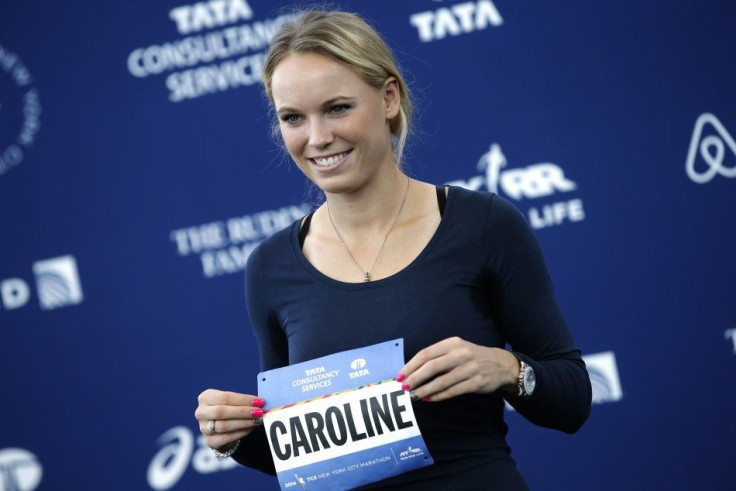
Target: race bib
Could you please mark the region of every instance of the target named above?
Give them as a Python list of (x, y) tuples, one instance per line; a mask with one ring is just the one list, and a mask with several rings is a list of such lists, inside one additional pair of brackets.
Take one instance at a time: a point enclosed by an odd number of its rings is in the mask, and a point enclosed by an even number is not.
[(261, 372), (258, 376), (258, 395), (267, 401), (263, 421), (281, 489), (324, 489), (335, 490), (350, 489), (429, 465), (433, 463), (417, 425), (409, 395), (394, 378), (403, 365), (403, 338), (362, 348), (351, 350), (282, 368)]

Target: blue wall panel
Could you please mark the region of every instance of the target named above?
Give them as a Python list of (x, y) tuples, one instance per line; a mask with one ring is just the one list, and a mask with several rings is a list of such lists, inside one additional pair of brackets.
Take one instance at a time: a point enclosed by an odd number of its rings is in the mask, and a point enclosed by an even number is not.
[[(216, 17), (208, 2), (67, 2), (6, 0), (0, 8), (0, 355), (1, 410), (0, 489), (161, 489), (276, 488), (275, 481), (254, 471), (217, 461), (201, 443), (193, 416), (197, 393), (208, 387), (255, 393), (258, 356), (243, 300), (242, 265), (256, 243), (307, 212), (316, 198), (269, 132), (271, 121), (259, 82), (261, 60), (273, 30), (289, 17), (291, 2), (228, 0), (227, 16)], [(540, 429), (509, 411), (510, 441), (523, 474), (534, 489), (730, 489), (735, 425), (736, 313), (732, 296), (736, 267), (736, 84), (734, 3), (722, 1), (527, 2), (515, 0), (342, 2), (375, 23), (395, 50), (417, 98), (418, 125), (409, 150), (409, 172), (421, 180), (492, 190), (511, 200), (528, 218), (542, 244), (560, 302), (592, 372), (595, 404), (590, 420), (576, 436)]]

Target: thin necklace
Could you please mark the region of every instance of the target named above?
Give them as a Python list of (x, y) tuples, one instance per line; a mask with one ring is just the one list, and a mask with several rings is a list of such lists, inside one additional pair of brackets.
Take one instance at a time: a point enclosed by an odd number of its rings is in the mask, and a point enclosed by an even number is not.
[(340, 241), (354, 263), (361, 272), (363, 276), (363, 282), (367, 282), (371, 281), (370, 271), (372, 271), (376, 265), (384, 249), (388, 237), (398, 221), (407, 198), (410, 180), (407, 176), (407, 183), (404, 195), (398, 211), (393, 221), (382, 242), (378, 252), (370, 268), (364, 271), (351, 252), (342, 236), (335, 225), (330, 212), (329, 201), (327, 201), (327, 205), (328, 215), (333, 228)]

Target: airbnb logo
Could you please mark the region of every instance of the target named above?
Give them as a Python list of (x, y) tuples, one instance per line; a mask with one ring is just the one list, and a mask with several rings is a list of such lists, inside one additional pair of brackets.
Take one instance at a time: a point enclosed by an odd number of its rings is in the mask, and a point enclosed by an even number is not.
[[(686, 173), (692, 181), (699, 184), (707, 183), (718, 175), (728, 178), (736, 178), (736, 141), (713, 113), (702, 113), (696, 121), (690, 144), (686, 162)], [(730, 151), (731, 155), (726, 153), (726, 146)], [(704, 131), (707, 127), (711, 131)]]

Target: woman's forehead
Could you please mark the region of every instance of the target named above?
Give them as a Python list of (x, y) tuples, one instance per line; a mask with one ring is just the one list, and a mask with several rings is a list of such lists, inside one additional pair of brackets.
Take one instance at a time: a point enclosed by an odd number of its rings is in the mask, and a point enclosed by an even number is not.
[(297, 107), (313, 102), (329, 100), (339, 96), (348, 97), (354, 97), (370, 86), (343, 64), (327, 56), (309, 53), (310, 54), (291, 54), (286, 57), (275, 67), (271, 82), (272, 93), (277, 110), (282, 106)]

